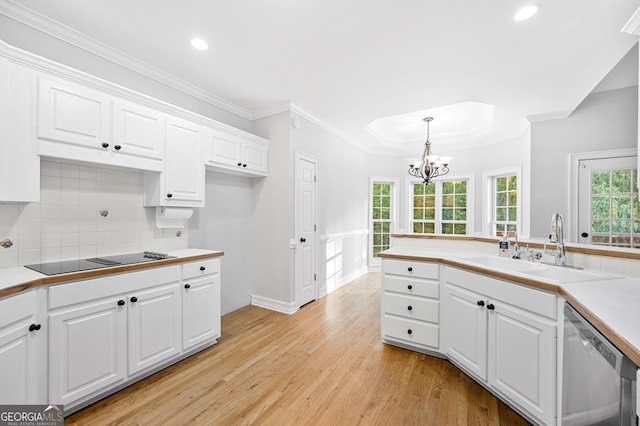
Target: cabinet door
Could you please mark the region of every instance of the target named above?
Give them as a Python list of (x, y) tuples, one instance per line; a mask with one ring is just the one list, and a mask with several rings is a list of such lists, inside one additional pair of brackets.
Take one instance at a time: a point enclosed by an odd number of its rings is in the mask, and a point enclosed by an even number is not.
[(109, 143), (109, 121), (110, 99), (106, 94), (75, 84), (41, 77), (38, 81), (38, 103), (37, 134), (38, 138), (101, 149), (103, 143)]
[(179, 281), (168, 285), (134, 293), (129, 296), (129, 375), (133, 374), (159, 363), (181, 353), (181, 306)]
[(100, 300), (66, 309), (61, 309), (49, 314), (49, 400), (55, 403), (69, 405), (82, 398), (107, 388), (125, 379), (127, 320), (125, 301), (114, 297)]
[(189, 280), (183, 281), (183, 350), (187, 350), (205, 341), (218, 338), (221, 332), (220, 323), (220, 278), (217, 274)]
[(207, 155), (207, 161), (224, 165), (232, 166), (234, 168), (242, 166), (242, 144), (240, 140), (232, 137), (227, 136), (209, 129), (207, 137), (208, 152)]
[(267, 174), (267, 167), (268, 153), (266, 144), (248, 141), (244, 143), (243, 150), (243, 158), (242, 165), (247, 169), (254, 172)]
[(164, 115), (160, 112), (131, 103), (120, 101), (114, 101), (113, 108), (113, 149), (122, 155), (128, 155), (153, 159), (162, 160), (164, 152), (165, 130), (165, 122)]
[(33, 292), (29, 292), (0, 301), (0, 400), (2, 404), (41, 404), (46, 402), (46, 396), (39, 395), (42, 385), (42, 375), (45, 353), (39, 351), (46, 340), (45, 331), (37, 321), (35, 296)]
[(445, 351), (450, 358), (476, 376), (483, 380), (487, 379), (487, 322), (486, 301), (479, 295), (447, 284), (445, 293), (447, 309), (445, 309), (446, 315), (444, 319), (445, 333)]
[(164, 177), (166, 194), (164, 196), (167, 202), (165, 205), (172, 205), (180, 201), (204, 201), (204, 187), (205, 173), (203, 153), (203, 126), (173, 117), (167, 117), (166, 128), (166, 160)]
[(555, 418), (556, 336), (557, 326), (552, 322), (507, 304), (495, 302), (495, 310), (489, 312), (488, 352), (489, 356), (488, 377), (489, 385), (496, 389), (546, 424), (551, 424)]

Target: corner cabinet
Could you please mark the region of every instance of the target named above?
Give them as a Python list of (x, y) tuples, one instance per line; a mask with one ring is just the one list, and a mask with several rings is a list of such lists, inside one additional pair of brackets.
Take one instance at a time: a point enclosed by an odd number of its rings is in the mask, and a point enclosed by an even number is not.
[(437, 351), (439, 347), (439, 264), (383, 259), (382, 263), (383, 279), (383, 286), (381, 317), (381, 327), (382, 339), (387, 343), (420, 351)]
[(208, 169), (224, 173), (257, 177), (266, 176), (268, 171), (268, 141), (257, 136), (228, 129), (219, 129), (207, 128), (206, 143), (206, 164)]
[(443, 351), (451, 361), (542, 424), (549, 425), (555, 424), (556, 376), (557, 296), (551, 293), (446, 266), (444, 270), (443, 311)]
[(188, 207), (204, 207), (205, 178), (204, 155), (204, 126), (172, 116), (166, 116), (166, 123), (165, 166), (163, 172), (159, 173), (146, 172), (144, 176), (144, 203), (145, 207), (165, 206)]

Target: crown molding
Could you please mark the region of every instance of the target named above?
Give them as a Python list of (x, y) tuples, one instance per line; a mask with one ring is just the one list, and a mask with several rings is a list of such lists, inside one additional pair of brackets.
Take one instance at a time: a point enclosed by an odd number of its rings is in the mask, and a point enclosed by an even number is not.
[(264, 109), (253, 112), (251, 119), (255, 120), (267, 117), (291, 110), (292, 109), (292, 105), (290, 101), (280, 103)]
[(569, 117), (576, 109), (568, 109), (564, 110), (546, 113), (526, 115), (527, 120), (532, 123), (552, 120), (561, 119), (565, 119)]
[(621, 32), (627, 33), (633, 35), (640, 36), (640, 8), (638, 8), (625, 24), (621, 30)]
[(32, 10), (12, 0), (0, 1), (0, 14), (59, 40), (107, 60), (125, 68), (159, 82), (214, 106), (247, 119), (252, 119), (252, 113), (247, 109), (189, 83), (109, 46), (48, 17)]

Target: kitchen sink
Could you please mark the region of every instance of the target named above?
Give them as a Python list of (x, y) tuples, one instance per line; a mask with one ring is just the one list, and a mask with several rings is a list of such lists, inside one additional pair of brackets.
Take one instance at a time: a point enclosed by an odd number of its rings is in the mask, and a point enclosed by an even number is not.
[(615, 275), (581, 270), (558, 266), (546, 266), (542, 265), (539, 269), (524, 271), (522, 273), (545, 279), (566, 283), (588, 281), (607, 280), (616, 278), (620, 278)]
[(541, 268), (542, 266), (534, 262), (529, 262), (524, 260), (501, 257), (493, 256), (480, 256), (478, 257), (474, 257), (464, 258), (463, 260), (474, 263), (480, 264), (486, 266), (509, 270), (511, 271), (522, 272)]

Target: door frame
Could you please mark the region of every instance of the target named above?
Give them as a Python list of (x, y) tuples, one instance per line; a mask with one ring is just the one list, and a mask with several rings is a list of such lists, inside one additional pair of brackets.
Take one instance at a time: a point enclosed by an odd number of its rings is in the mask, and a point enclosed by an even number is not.
[(303, 281), (301, 267), (302, 267), (301, 256), (302, 255), (298, 241), (298, 238), (301, 233), (302, 225), (300, 222), (299, 215), (301, 208), (298, 195), (300, 187), (299, 177), (299, 162), (302, 160), (312, 163), (315, 167), (314, 192), (313, 196), (315, 227), (312, 248), (314, 254), (313, 258), (314, 288), (314, 298), (316, 301), (319, 297), (318, 274), (318, 236), (317, 232), (318, 210), (318, 186), (319, 164), (317, 159), (299, 151), (295, 151), (294, 184), (294, 232), (295, 254), (294, 278), (295, 282), (294, 289), (296, 307), (299, 309), (301, 306), (299, 298)]
[(569, 155), (570, 176), (569, 189), (569, 227), (568, 240), (565, 234), (565, 241), (576, 242), (578, 241), (579, 226), (578, 225), (579, 201), (579, 163), (584, 160), (605, 159), (621, 157), (638, 156), (638, 148), (625, 148), (621, 149), (575, 153)]

